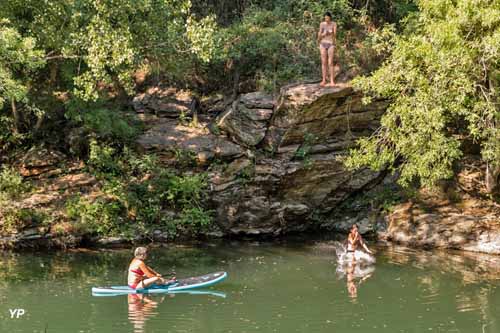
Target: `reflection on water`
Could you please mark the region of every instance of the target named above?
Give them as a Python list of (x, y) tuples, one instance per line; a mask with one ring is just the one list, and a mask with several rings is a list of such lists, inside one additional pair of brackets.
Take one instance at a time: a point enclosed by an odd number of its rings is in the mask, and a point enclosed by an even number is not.
[(337, 266), (336, 272), (339, 279), (346, 278), (346, 284), (349, 295), (354, 301), (358, 295), (358, 286), (365, 281), (370, 278), (375, 270), (375, 265), (365, 265), (358, 263), (348, 262), (344, 265)]
[[(102, 297), (92, 297), (91, 286), (122, 285), (126, 283), (126, 269), (131, 255), (130, 250), (47, 254), (16, 254), (2, 253), (0, 259), (0, 333), (43, 332), (51, 333), (82, 332), (89, 333), (126, 332), (143, 333), (172, 332), (391, 332), (499, 332), (500, 290), (500, 257), (465, 253), (411, 250), (399, 247), (378, 247), (376, 266), (355, 265), (340, 267), (336, 266), (334, 252), (330, 242), (317, 242), (306, 244), (288, 244), (284, 245), (233, 243), (214, 246), (152, 249), (150, 260), (159, 269), (165, 271), (175, 270), (180, 278), (216, 271), (227, 271), (230, 278), (215, 286), (217, 290), (196, 290), (175, 294)], [(7, 313), (12, 308), (24, 308), (27, 314), (23, 320), (10, 320)]]
[[(145, 323), (147, 319), (154, 316), (158, 314), (156, 310), (159, 303), (163, 302), (166, 296), (161, 296), (157, 301), (153, 300), (150, 296), (143, 294), (132, 294), (128, 296), (128, 319), (132, 324), (134, 328), (134, 333), (144, 333)], [(172, 297), (175, 295), (169, 295)]]
[[(173, 298), (177, 295), (181, 294), (190, 295), (196, 295), (200, 297), (203, 295), (213, 296), (222, 298), (226, 298), (226, 294), (222, 292), (210, 290), (185, 290), (183, 291), (175, 291), (159, 295), (135, 294), (126, 295), (128, 304), (128, 318), (134, 329), (133, 333), (142, 333), (146, 332), (145, 327), (146, 321), (150, 318), (152, 318), (159, 314), (158, 309), (158, 305), (165, 301), (166, 298)], [(116, 297), (123, 298), (124, 295), (108, 295), (107, 297)]]

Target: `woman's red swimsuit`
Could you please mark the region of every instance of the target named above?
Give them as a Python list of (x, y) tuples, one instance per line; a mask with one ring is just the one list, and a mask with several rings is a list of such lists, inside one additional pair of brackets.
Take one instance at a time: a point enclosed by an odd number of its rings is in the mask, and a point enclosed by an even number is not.
[(144, 279), (142, 277), (146, 274), (139, 268), (136, 269), (131, 269), (130, 271), (140, 277), (142, 279), (138, 282), (133, 284), (129, 284), (129, 287), (133, 289), (136, 289), (138, 284)]

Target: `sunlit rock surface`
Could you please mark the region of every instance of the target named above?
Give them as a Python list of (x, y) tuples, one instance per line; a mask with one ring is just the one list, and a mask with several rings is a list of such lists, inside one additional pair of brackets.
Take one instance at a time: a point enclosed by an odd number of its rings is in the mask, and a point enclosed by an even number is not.
[[(209, 205), (213, 207), (220, 229), (226, 234), (260, 235), (265, 234), (278, 234), (315, 228), (318, 218), (324, 216), (352, 194), (378, 182), (381, 177), (381, 173), (363, 170), (353, 173), (344, 168), (342, 159), (358, 137), (370, 134), (378, 125), (379, 119), (386, 106), (386, 101), (377, 101), (368, 105), (362, 105), (362, 95), (347, 84), (325, 89), (317, 84), (305, 83), (283, 87), (276, 98), (260, 91), (241, 95), (209, 124), (200, 123), (198, 128), (184, 126), (163, 117), (137, 140), (145, 150), (157, 153), (167, 163), (174, 161), (180, 149), (195, 157), (199, 164), (208, 166), (211, 192)], [(222, 165), (212, 166), (209, 161), (223, 161)]]

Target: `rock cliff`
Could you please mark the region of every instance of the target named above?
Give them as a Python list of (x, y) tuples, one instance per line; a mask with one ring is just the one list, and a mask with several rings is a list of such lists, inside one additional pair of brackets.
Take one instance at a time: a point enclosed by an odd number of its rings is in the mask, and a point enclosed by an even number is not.
[[(327, 214), (350, 195), (378, 182), (382, 178), (378, 172), (363, 170), (353, 173), (344, 168), (341, 160), (358, 137), (368, 135), (378, 126), (380, 117), (388, 104), (384, 101), (376, 101), (368, 105), (362, 104), (362, 94), (347, 85), (325, 88), (313, 83), (291, 85), (283, 87), (276, 99), (259, 91), (241, 95), (216, 117), (200, 117), (198, 127), (181, 126), (169, 117), (160, 117), (161, 113), (153, 110), (158, 119), (138, 141), (140, 146), (163, 157), (164, 162), (171, 164), (176, 162), (176, 155), (192, 156), (198, 166), (204, 166), (209, 174), (211, 193), (211, 205), (216, 213), (216, 220), (223, 234), (243, 234), (247, 235), (268, 234), (278, 234), (309, 229), (315, 226), (318, 218)], [(142, 96), (142, 100), (151, 100), (146, 96)]]

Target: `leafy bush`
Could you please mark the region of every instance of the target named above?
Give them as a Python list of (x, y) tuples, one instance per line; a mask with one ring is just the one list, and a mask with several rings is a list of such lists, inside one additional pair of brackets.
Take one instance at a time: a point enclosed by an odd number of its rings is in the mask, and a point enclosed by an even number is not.
[(188, 226), (195, 227), (195, 230), (202, 230), (209, 226), (212, 222), (211, 211), (207, 211), (199, 207), (192, 207), (188, 208), (184, 208), (180, 216), (175, 222), (183, 226)]
[(118, 202), (111, 200), (108, 201), (102, 198), (99, 198), (94, 201), (80, 197), (76, 197), (66, 202), (66, 212), (68, 217), (76, 220), (83, 225), (88, 232), (95, 233), (102, 235), (117, 235), (124, 222), (122, 215), (123, 207)]
[(105, 175), (112, 176), (120, 174), (122, 170), (115, 155), (116, 149), (110, 146), (105, 144), (101, 145), (93, 138), (90, 143), (90, 149), (88, 162), (88, 166), (98, 175)]
[(83, 121), (84, 127), (101, 138), (112, 138), (120, 142), (131, 142), (136, 136), (138, 132), (136, 128), (132, 127), (120, 114), (115, 111), (102, 108), (90, 110), (83, 113)]
[(46, 214), (31, 208), (23, 208), (19, 209), (16, 208), (4, 210), (0, 215), (0, 221), (3, 221), (0, 225), (0, 233), (11, 234), (22, 230), (27, 227), (39, 225), (44, 223), (48, 218)]
[[(139, 234), (144, 235), (151, 234), (154, 229), (166, 228), (169, 234), (176, 235), (178, 226), (196, 232), (211, 222), (210, 213), (205, 210), (202, 203), (207, 185), (207, 179), (205, 174), (183, 175), (177, 175), (166, 169), (161, 168), (156, 157), (148, 155), (139, 156), (127, 147), (120, 153), (114, 148), (105, 145), (100, 147), (94, 140), (91, 144), (91, 151), (89, 162), (92, 171), (103, 183), (102, 191), (106, 195), (92, 202), (81, 198), (75, 199), (67, 203), (67, 213), (70, 218), (79, 220), (81, 224), (87, 226), (88, 230), (102, 235), (119, 234), (129, 237)], [(179, 218), (174, 220), (163, 216), (164, 209), (173, 209), (179, 212)]]
[(3, 166), (0, 172), (0, 201), (9, 199), (17, 197), (20, 194), (28, 190), (29, 186), (23, 180), (23, 178), (14, 168)]
[(166, 199), (177, 207), (196, 206), (200, 206), (203, 192), (207, 185), (206, 175), (202, 174), (194, 174), (196, 175), (175, 176), (171, 176), (168, 186)]

